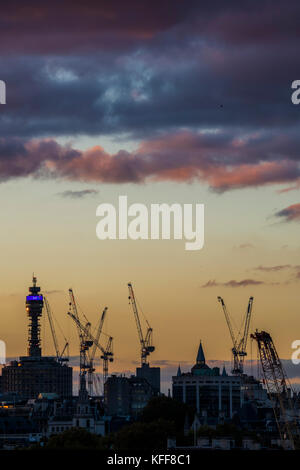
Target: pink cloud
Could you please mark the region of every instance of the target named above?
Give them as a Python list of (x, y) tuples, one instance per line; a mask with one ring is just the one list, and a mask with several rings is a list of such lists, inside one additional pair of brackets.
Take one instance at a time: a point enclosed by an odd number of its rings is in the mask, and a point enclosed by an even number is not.
[[(279, 155), (273, 158), (273, 148), (277, 144), (270, 140), (270, 149), (266, 152), (265, 143), (259, 136), (243, 139), (243, 145), (236, 145), (237, 140), (225, 132), (216, 134), (196, 133), (184, 131), (142, 141), (136, 151), (130, 152), (122, 150), (114, 154), (105, 151), (103, 147), (98, 145), (84, 151), (78, 150), (69, 145), (61, 145), (52, 139), (23, 141), (18, 139), (0, 139), (0, 176), (2, 180), (20, 176), (49, 177), (58, 177), (76, 181), (116, 183), (141, 183), (149, 181), (171, 181), (186, 182), (197, 180), (206, 183), (213, 189), (220, 192), (233, 189), (283, 183), (300, 180), (300, 171), (298, 162)], [(297, 205), (290, 208), (289, 220), (296, 217)], [(281, 212), (278, 216), (288, 215)]]

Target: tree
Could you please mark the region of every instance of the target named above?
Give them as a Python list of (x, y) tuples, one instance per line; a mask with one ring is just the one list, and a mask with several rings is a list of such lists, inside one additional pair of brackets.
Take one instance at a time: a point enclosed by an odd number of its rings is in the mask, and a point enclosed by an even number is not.
[(193, 410), (185, 404), (177, 401), (169, 397), (162, 396), (158, 397), (153, 397), (146, 406), (143, 411), (141, 417), (141, 421), (147, 423), (157, 421), (160, 419), (170, 422), (174, 423), (176, 431), (182, 431), (184, 427), (185, 420), (187, 415), (191, 418), (193, 417)]
[(145, 423), (137, 422), (123, 428), (113, 435), (113, 446), (114, 450), (122, 451), (135, 450), (142, 450), (165, 449), (167, 444), (168, 437), (174, 435), (175, 429), (173, 423), (161, 419), (151, 423)]

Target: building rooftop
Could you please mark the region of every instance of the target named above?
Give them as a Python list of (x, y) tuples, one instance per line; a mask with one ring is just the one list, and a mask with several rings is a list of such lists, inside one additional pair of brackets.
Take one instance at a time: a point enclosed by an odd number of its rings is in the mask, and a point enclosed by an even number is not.
[(202, 344), (201, 340), (200, 343), (196, 359), (196, 364), (192, 367), (191, 371), (192, 375), (206, 375), (210, 376), (211, 375), (215, 375), (213, 376), (219, 375), (219, 368), (210, 368), (206, 363), (204, 352), (202, 345)]

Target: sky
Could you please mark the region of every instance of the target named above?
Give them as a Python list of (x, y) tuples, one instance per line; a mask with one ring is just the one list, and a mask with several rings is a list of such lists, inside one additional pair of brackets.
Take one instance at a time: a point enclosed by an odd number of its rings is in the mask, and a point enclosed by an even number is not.
[[(300, 337), (299, 312), (300, 248), (299, 236), (300, 206), (299, 192), (300, 184), (300, 107), (291, 102), (292, 82), (300, 78), (299, 51), (299, 2), (292, 0), (288, 7), (281, 1), (213, 1), (205, 3), (189, 0), (84, 2), (48, 2), (12, 1), (1, 7), (0, 31), (0, 79), (6, 82), (6, 105), (0, 105), (0, 180), (1, 248), (0, 331), (10, 357), (26, 354), (27, 323), (24, 301), (34, 271), (69, 342), (71, 355), (78, 355), (76, 329), (68, 315), (68, 290), (71, 286), (82, 310), (95, 325), (105, 305), (109, 307), (105, 330), (114, 337), (115, 359), (110, 371), (131, 371), (139, 360), (139, 344), (132, 311), (128, 303), (127, 282), (132, 281), (139, 302), (154, 331), (155, 351), (150, 359), (171, 373), (178, 364), (193, 364), (201, 338), (208, 360), (230, 361), (230, 336), (216, 296), (223, 296), (236, 325), (240, 324), (250, 295), (254, 296), (252, 329), (264, 329), (272, 335), (281, 357), (288, 361), (292, 355), (291, 343)], [(96, 236), (96, 207), (103, 202), (117, 204), (119, 195), (127, 195), (129, 203), (203, 203), (205, 207), (205, 243), (202, 251), (186, 252), (183, 240), (99, 240)], [(53, 354), (49, 329), (43, 319), (42, 335), (45, 354)]]

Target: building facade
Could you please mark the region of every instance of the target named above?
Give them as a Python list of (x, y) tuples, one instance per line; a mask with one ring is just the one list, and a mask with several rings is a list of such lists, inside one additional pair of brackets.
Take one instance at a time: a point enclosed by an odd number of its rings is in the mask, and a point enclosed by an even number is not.
[(84, 386), (80, 388), (78, 397), (74, 411), (70, 414), (63, 413), (64, 410), (58, 409), (56, 407), (55, 411), (48, 421), (48, 431), (47, 435), (57, 434), (73, 428), (82, 428), (92, 433), (104, 436), (105, 432), (105, 424), (104, 420), (100, 415), (94, 403), (89, 399), (85, 384), (84, 382)]
[(173, 398), (195, 408), (196, 412), (201, 416), (217, 419), (221, 417), (226, 418), (232, 418), (235, 412), (239, 411), (243, 403), (241, 384), (241, 377), (229, 376), (224, 369), (221, 375), (219, 367), (210, 368), (206, 363), (202, 345), (200, 341), (200, 344), (196, 360), (196, 364), (192, 367), (191, 372), (186, 373), (182, 373), (179, 366), (177, 376), (172, 376), (172, 384)]
[(64, 364), (60, 364), (54, 357), (45, 357), (32, 358), (28, 356), (24, 356), (18, 361), (12, 361), (2, 369), (2, 387), (3, 393), (15, 393), (25, 399), (37, 398), (40, 393), (56, 393), (59, 397), (64, 398), (72, 396), (72, 368)]

